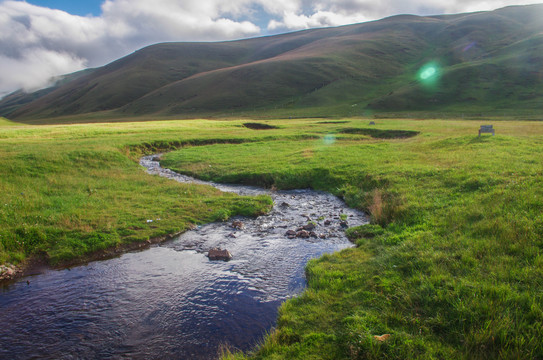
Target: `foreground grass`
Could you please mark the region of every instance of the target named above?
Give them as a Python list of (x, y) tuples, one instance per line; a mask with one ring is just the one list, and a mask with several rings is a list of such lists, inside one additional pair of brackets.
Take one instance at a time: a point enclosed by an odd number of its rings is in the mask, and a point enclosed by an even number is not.
[[(22, 262), (33, 256), (42, 256), (55, 263), (82, 257), (102, 249), (183, 230), (193, 224), (220, 219), (239, 213), (255, 215), (268, 209), (269, 198), (243, 198), (202, 186), (184, 185), (145, 174), (135, 161), (140, 155), (195, 144), (165, 155), (162, 163), (179, 171), (221, 181), (250, 183), (279, 188), (314, 187), (343, 196), (350, 205), (366, 210), (372, 215), (372, 225), (348, 231), (357, 247), (310, 262), (307, 268), (308, 290), (281, 306), (277, 327), (252, 354), (225, 354), (225, 358), (289, 359), (474, 358), (543, 358), (543, 214), (543, 124), (536, 122), (494, 121), (497, 136), (476, 137), (480, 122), (424, 120), (378, 120), (374, 130), (366, 131), (368, 120), (347, 119), (342, 121), (302, 120), (273, 121), (277, 129), (253, 130), (243, 127), (243, 121), (179, 121), (32, 127), (0, 122), (0, 222), (0, 262)], [(379, 343), (373, 335), (392, 334), (388, 340)]]
[[(146, 174), (136, 161), (143, 152), (158, 151), (172, 142), (194, 138), (197, 128), (194, 123), (168, 123), (110, 124), (30, 127), (21, 126), (2, 120), (0, 124), (0, 165), (2, 172), (0, 179), (0, 263), (22, 264), (30, 258), (42, 258), (53, 264), (84, 260), (96, 252), (187, 230), (196, 224), (225, 219), (232, 215), (241, 214), (252, 216), (266, 212), (272, 200), (264, 197), (248, 198), (220, 192), (212, 187), (182, 184)], [(230, 134), (236, 140), (235, 131)], [(204, 129), (197, 134), (206, 134)], [(220, 123), (209, 124), (220, 127)], [(160, 142), (153, 145), (158, 137)]]
[[(251, 355), (225, 353), (224, 358), (286, 359), (479, 358), (543, 358), (543, 163), (543, 124), (530, 122), (495, 122), (497, 136), (476, 137), (479, 123), (456, 121), (380, 121), (376, 128), (419, 131), (419, 135), (410, 139), (380, 140), (366, 136), (345, 134), (340, 128), (367, 127), (359, 122), (331, 125), (307, 123), (304, 131), (321, 133), (323, 139), (298, 141), (266, 141), (236, 145), (218, 145), (184, 149), (167, 155), (162, 163), (180, 171), (219, 181), (248, 182), (280, 188), (309, 187), (327, 190), (343, 196), (351, 205), (367, 210), (372, 216), (373, 225), (351, 230), (349, 234), (359, 247), (311, 261), (307, 267), (308, 289), (300, 296), (287, 302), (281, 307), (277, 327)], [(379, 342), (374, 335), (392, 334), (388, 340)]]

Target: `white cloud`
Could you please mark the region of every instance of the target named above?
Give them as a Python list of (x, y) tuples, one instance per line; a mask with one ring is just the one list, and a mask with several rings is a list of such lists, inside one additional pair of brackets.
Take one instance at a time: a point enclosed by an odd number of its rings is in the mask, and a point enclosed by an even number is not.
[(221, 5), (221, 1), (215, 0), (211, 1), (193, 0), (182, 1), (170, 0), (151, 1), (145, 0), (108, 0), (102, 5), (103, 17), (107, 23), (112, 25), (113, 34), (117, 37), (130, 40), (140, 44), (154, 41), (205, 40), (217, 40), (237, 38), (259, 34), (261, 29), (247, 21), (240, 22), (224, 17), (224, 13), (230, 11), (231, 6)]
[(238, 21), (224, 17), (221, 13), (220, 1), (190, 0), (182, 2), (173, 0), (106, 0), (102, 6), (102, 15), (98, 17), (84, 17), (72, 15), (65, 12), (32, 5), (22, 1), (0, 1), (0, 94), (23, 88), (29, 90), (46, 86), (53, 76), (69, 73), (87, 67), (100, 66), (144, 46), (157, 42), (170, 41), (200, 41), (223, 40), (247, 37), (260, 34), (260, 28), (248, 21)]
[[(377, 2), (373, 0), (185, 0), (103, 0), (101, 16), (75, 16), (62, 11), (32, 5), (24, 1), (0, 0), (0, 94), (20, 88), (33, 89), (45, 86), (52, 76), (71, 72), (87, 66), (92, 67), (100, 66), (149, 44), (167, 41), (208, 41), (227, 40), (300, 29), (342, 25), (376, 19), (396, 14), (407, 13), (423, 15), (483, 10), (489, 10), (509, 5), (541, 2), (528, 0), (453, 0), (446, 2), (439, 0), (385, 0)], [(263, 29), (254, 23), (262, 24)]]
[(52, 82), (54, 76), (79, 70), (85, 67), (85, 59), (77, 58), (71, 54), (60, 52), (47, 50), (40, 48), (33, 48), (25, 51), (23, 55), (15, 59), (11, 57), (0, 55), (0, 67), (2, 70), (2, 89), (17, 89), (21, 88), (26, 91), (34, 91), (46, 86)]
[(301, 14), (300, 15), (293, 13), (284, 13), (282, 21), (271, 20), (268, 25), (268, 30), (273, 31), (284, 29), (287, 30), (295, 30), (322, 27), (326, 27), (342, 25), (361, 22), (368, 20), (363, 14), (346, 14), (336, 13), (329, 11), (317, 11), (309, 16)]
[(281, 31), (296, 30), (317, 27), (336, 26), (378, 19), (393, 15), (404, 14), (426, 15), (447, 14), (487, 10), (491, 10), (511, 5), (539, 4), (542, 0), (488, 0), (484, 1), (474, 0), (454, 0), (446, 2), (439, 0), (385, 0), (381, 1), (367, 0), (298, 0), (292, 2), (289, 9), (275, 14), (279, 16), (268, 23), (268, 31)]

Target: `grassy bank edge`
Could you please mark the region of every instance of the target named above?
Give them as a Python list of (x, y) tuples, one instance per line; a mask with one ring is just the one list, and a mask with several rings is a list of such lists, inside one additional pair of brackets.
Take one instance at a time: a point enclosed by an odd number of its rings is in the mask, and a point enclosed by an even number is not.
[[(90, 262), (109, 259), (119, 256), (127, 252), (144, 250), (155, 244), (170, 240), (181, 234), (194, 228), (197, 223), (189, 223), (183, 230), (171, 232), (167, 231), (151, 237), (131, 242), (123, 242), (109, 245), (104, 248), (81, 255), (66, 258), (52, 263), (42, 254), (32, 254), (19, 263), (15, 264), (5, 263), (0, 265), (0, 286), (8, 286), (21, 278), (49, 268), (56, 269), (63, 269), (86, 264)], [(136, 163), (144, 156), (167, 152), (185, 147), (219, 144), (237, 144), (254, 141), (254, 139), (230, 138), (207, 138), (197, 139), (166, 141), (161, 140), (149, 142), (142, 141), (134, 144), (117, 146), (118, 153)], [(220, 213), (220, 218), (211, 221), (226, 221), (230, 218), (238, 215), (251, 216), (260, 216), (271, 209), (271, 198), (267, 197), (269, 201), (267, 201), (264, 209), (256, 210), (251, 214), (224, 211)], [(0, 126), (19, 126), (21, 125), (0, 117)]]
[[(312, 261), (306, 266), (308, 286), (304, 293), (282, 305), (277, 326), (254, 351), (243, 354), (223, 348), (224, 359), (286, 359), (447, 358), (537, 358), (543, 355), (543, 350), (537, 334), (541, 334), (542, 303), (540, 276), (543, 262), (538, 249), (543, 228), (541, 193), (540, 139), (533, 135), (541, 131), (539, 124), (510, 124), (518, 135), (478, 136), (471, 131), (421, 140), (418, 144), (407, 142), (397, 143), (393, 151), (417, 148), (421, 159), (437, 161), (443, 168), (399, 166), (394, 156), (395, 171), (382, 179), (359, 171), (362, 182), (355, 183), (332, 176), (325, 182), (319, 169), (306, 170), (315, 164), (303, 159), (302, 172), (290, 178), (277, 169), (255, 170), (250, 180), (259, 185), (289, 188), (292, 182), (342, 195), (348, 203), (372, 214), (372, 224), (349, 232), (358, 247)], [(188, 151), (182, 154), (186, 165), (200, 160), (206, 165), (187, 173), (216, 180), (243, 181), (249, 171), (234, 166), (235, 159), (215, 158), (226, 149), (222, 148), (202, 157)], [(292, 162), (309, 154), (303, 145), (286, 151), (301, 156), (288, 159)], [(329, 305), (329, 310), (346, 307), (343, 317), (317, 308), (324, 303)], [(403, 283), (410, 283), (418, 292), (404, 293)], [(371, 262), (371, 271), (361, 275), (359, 268)], [(381, 342), (373, 337), (392, 333), (391, 339)], [(519, 130), (523, 125), (529, 130), (523, 134)], [(341, 291), (344, 284), (352, 287), (347, 291)], [(413, 160), (413, 154), (407, 152), (406, 159)], [(445, 168), (442, 164), (451, 164), (453, 169)], [(176, 163), (172, 158), (168, 168)], [(397, 301), (404, 298), (405, 304)]]

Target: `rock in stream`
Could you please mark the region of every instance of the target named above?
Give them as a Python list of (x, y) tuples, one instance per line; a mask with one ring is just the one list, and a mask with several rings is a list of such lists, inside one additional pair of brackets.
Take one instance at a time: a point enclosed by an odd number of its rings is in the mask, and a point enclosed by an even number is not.
[[(227, 221), (200, 226), (173, 239), (141, 251), (126, 253), (119, 257), (62, 270), (51, 270), (23, 279), (2, 290), (0, 301), (0, 359), (46, 358), (57, 359), (83, 358), (136, 359), (171, 358), (186, 359), (215, 359), (221, 345), (248, 351), (274, 326), (279, 305), (285, 300), (300, 293), (305, 286), (305, 266), (310, 259), (353, 246), (346, 238), (341, 222), (348, 218), (348, 226), (367, 223), (364, 213), (346, 207), (341, 200), (329, 194), (309, 190), (275, 191), (243, 186), (211, 184), (221, 190), (246, 195), (270, 194), (276, 205), (268, 214), (255, 218), (236, 217)], [(210, 184), (162, 169), (152, 156), (140, 160), (149, 172), (184, 182)], [(212, 249), (232, 255), (230, 261), (214, 261), (208, 255)]]

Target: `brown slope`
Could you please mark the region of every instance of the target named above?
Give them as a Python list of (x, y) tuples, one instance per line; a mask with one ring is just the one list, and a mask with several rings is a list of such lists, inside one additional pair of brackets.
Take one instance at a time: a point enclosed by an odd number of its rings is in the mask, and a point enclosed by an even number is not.
[(15, 119), (34, 118), (42, 118), (85, 113), (116, 109), (164, 86), (200, 73), (275, 56), (308, 43), (325, 36), (328, 32), (321, 30), (312, 30), (305, 32), (238, 41), (214, 43), (167, 43), (150, 46), (96, 70), (95, 72), (52, 91), (34, 101), (11, 112), (8, 117)]
[(115, 109), (173, 81), (185, 78), (199, 72), (231, 65), (241, 61), (246, 52), (244, 48), (232, 43), (216, 44), (194, 44), (188, 43), (180, 44), (173, 43), (169, 44), (160, 44), (145, 48), (99, 69), (90, 75), (82, 77), (42, 97), (36, 101), (18, 110), (10, 116), (14, 118), (38, 116), (42, 117), (84, 113), (104, 110)]
[(395, 25), (384, 25), (378, 22), (335, 28), (333, 33), (324, 28), (318, 31), (329, 36), (318, 36), (311, 41), (294, 49), (270, 58), (198, 74), (163, 87), (121, 108), (123, 114), (131, 115), (152, 114), (179, 114), (196, 112), (202, 109), (210, 111), (263, 108), (273, 106), (280, 106), (293, 100), (308, 96), (312, 93), (346, 78), (353, 79), (361, 83), (361, 91), (368, 90), (384, 79), (396, 76), (404, 71), (406, 66), (420, 56), (429, 45), (422, 37), (432, 28), (436, 30), (444, 26), (442, 21), (429, 18), (423, 18), (412, 16), (401, 16), (394, 19), (386, 19)]
[[(436, 99), (442, 104), (460, 103), (475, 91), (485, 92), (480, 85), (465, 82), (471, 78), (485, 80), (484, 71), (503, 73), (508, 71), (507, 66), (477, 65), (461, 67), (464, 62), (492, 60), (497, 51), (531, 35), (541, 27), (533, 11), (520, 6), (489, 12), (430, 17), (422, 17), (406, 15), (393, 17), (374, 22), (337, 28), (325, 37), (317, 38), (313, 41), (269, 59), (204, 73), (168, 85), (122, 108), (123, 114), (179, 114), (197, 112), (201, 110), (212, 111), (267, 108), (281, 106), (294, 102), (299, 106), (312, 106), (331, 105), (349, 101), (369, 105), (381, 110), (423, 109), (434, 107)], [(415, 76), (405, 77), (406, 72), (414, 74), (427, 60), (439, 58), (443, 66), (451, 69), (444, 78), (451, 88), (436, 94), (425, 93), (415, 82)], [(490, 105), (498, 100), (486, 93), (480, 99)], [(510, 83), (510, 78), (519, 72), (515, 71), (510, 77), (499, 76), (495, 79)], [(382, 102), (383, 97), (397, 100)]]
[[(513, 58), (517, 52), (529, 63), (528, 70), (533, 73), (543, 66), (542, 59), (536, 55), (540, 48), (531, 49), (528, 39), (537, 44), (537, 36), (543, 29), (537, 14), (543, 13), (543, 5), (504, 8), (491, 12), (424, 17), (403, 15), (372, 22), (335, 28), (317, 29), (267, 37), (220, 43), (173, 43), (150, 46), (56, 89), (21, 107), (9, 116), (13, 119), (45, 118), (115, 109), (115, 116), (128, 116), (150, 114), (194, 114), (227, 110), (271, 109), (284, 106), (314, 107), (344, 104), (383, 110), (421, 109), (450, 104), (462, 105), (466, 98), (478, 106), (488, 106), (512, 98), (502, 91), (495, 91), (511, 84), (526, 97), (533, 99), (543, 90), (543, 79), (528, 79), (518, 65), (504, 59)], [(443, 68), (442, 86), (430, 95), (415, 79), (416, 71), (427, 61), (437, 59)], [(518, 107), (523, 105), (519, 102), (509, 105)]]

